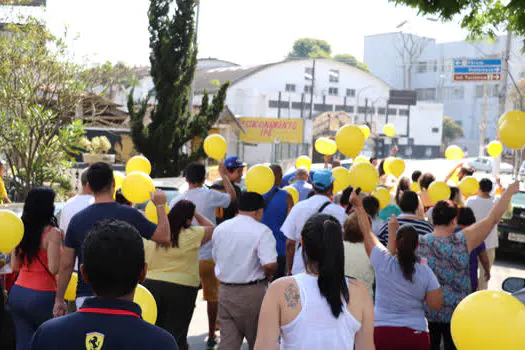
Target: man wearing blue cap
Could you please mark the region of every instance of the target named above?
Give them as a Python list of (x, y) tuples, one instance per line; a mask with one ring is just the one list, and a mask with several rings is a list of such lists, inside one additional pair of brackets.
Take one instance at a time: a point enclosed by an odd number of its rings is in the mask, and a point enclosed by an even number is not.
[(323, 169), (315, 172), (313, 179), (314, 195), (308, 199), (298, 203), (293, 207), (281, 228), (282, 233), (287, 237), (286, 248), (287, 274), (295, 274), (305, 272), (304, 262), (302, 256), (302, 249), (299, 245), (302, 230), (307, 220), (313, 215), (317, 213), (323, 213), (334, 216), (340, 223), (342, 228), (346, 219), (345, 209), (340, 206), (335, 204), (330, 200), (333, 193), (333, 183), (335, 180), (330, 169)]
[[(219, 208), (216, 212), (216, 222), (218, 226), (221, 223), (234, 217), (238, 212), (238, 206), (241, 193), (241, 189), (235, 184), (239, 184), (241, 182), (244, 170), (244, 165), (240, 157), (236, 156), (231, 156), (226, 159), (224, 163), (226, 170), (226, 176), (233, 186), (236, 193), (237, 200), (231, 202), (229, 206), (223, 209)], [(220, 180), (210, 187), (215, 190), (224, 191), (225, 189), (224, 184), (224, 180)]]

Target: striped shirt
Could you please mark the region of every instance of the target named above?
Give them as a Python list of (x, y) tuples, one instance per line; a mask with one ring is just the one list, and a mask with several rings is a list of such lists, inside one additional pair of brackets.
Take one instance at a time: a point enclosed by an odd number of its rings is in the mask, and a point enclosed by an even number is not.
[[(424, 220), (420, 219), (411, 219), (415, 216), (408, 214), (402, 214), (397, 217), (400, 227), (404, 225), (412, 225), (416, 230), (420, 236), (435, 232), (433, 226), (428, 222)], [(388, 222), (386, 222), (381, 228), (377, 234), (380, 241), (386, 247), (388, 243)]]

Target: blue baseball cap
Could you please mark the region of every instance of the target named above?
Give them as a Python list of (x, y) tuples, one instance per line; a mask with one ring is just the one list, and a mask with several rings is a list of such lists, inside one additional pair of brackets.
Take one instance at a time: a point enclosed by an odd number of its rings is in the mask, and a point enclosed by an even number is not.
[(313, 183), (314, 187), (322, 191), (327, 190), (332, 184), (335, 180), (335, 179), (332, 174), (331, 170), (326, 169), (322, 169), (317, 171), (316, 171), (313, 176)]
[(230, 156), (232, 157), (228, 157), (225, 161), (224, 164), (226, 168), (232, 170), (230, 169), (243, 168), (244, 166), (244, 165), (241, 159), (237, 156)]

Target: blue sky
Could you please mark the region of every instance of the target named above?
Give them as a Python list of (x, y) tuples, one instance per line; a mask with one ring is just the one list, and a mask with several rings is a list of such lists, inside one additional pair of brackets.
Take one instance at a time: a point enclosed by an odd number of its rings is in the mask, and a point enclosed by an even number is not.
[[(201, 11), (199, 30), (199, 57), (213, 57), (228, 60), (242, 64), (254, 64), (271, 62), (280, 60), (289, 52), (294, 41), (301, 37), (312, 37), (326, 40), (331, 44), (334, 53), (351, 53), (361, 60), (363, 55), (363, 36), (387, 32), (397, 31), (396, 26), (402, 22), (408, 21), (403, 30), (434, 38), (440, 41), (453, 41), (465, 39), (466, 33), (455, 23), (443, 24), (429, 21), (417, 16), (417, 11), (404, 7), (397, 7), (385, 0), (272, 0), (201, 0)], [(77, 60), (84, 62), (123, 61), (131, 65), (148, 65), (149, 42), (147, 11), (150, 0), (47, 0), (48, 7), (43, 15), (52, 31), (58, 34), (63, 33), (65, 24), (69, 26), (70, 37), (77, 37), (69, 43)], [(42, 9), (34, 9), (35, 13), (41, 13)]]

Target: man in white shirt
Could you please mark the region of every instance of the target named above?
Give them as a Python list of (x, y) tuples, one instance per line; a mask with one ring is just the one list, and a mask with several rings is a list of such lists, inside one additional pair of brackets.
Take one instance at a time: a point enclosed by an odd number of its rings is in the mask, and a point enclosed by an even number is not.
[(81, 174), (80, 178), (81, 182), (82, 189), (80, 193), (73, 197), (68, 200), (60, 213), (59, 227), (63, 232), (67, 232), (67, 229), (70, 221), (74, 215), (83, 210), (93, 203), (94, 199), (93, 195), (88, 185), (87, 176), (87, 168)]
[(332, 202), (331, 198), (333, 190), (333, 183), (335, 179), (332, 175), (331, 171), (327, 169), (323, 169), (315, 172), (313, 179), (313, 185), (315, 194), (310, 198), (297, 204), (293, 207), (280, 230), (287, 238), (286, 249), (287, 271), (287, 275), (305, 272), (305, 269), (302, 254), (302, 249), (298, 244), (301, 237), (301, 232), (307, 220), (314, 214), (319, 213), (323, 213), (334, 216), (340, 223), (342, 228), (347, 217), (344, 208)]
[[(480, 220), (488, 216), (488, 214), (494, 205), (494, 198), (492, 198), (490, 194), (493, 188), (492, 181), (486, 178), (479, 181), (480, 187), (477, 196), (471, 197), (466, 201), (466, 206), (473, 210), (476, 220)], [(496, 249), (499, 245), (497, 230), (497, 224), (495, 226), (485, 240), (486, 251), (489, 259), (489, 268), (493, 265), (495, 258), (495, 253)], [(478, 290), (486, 290), (488, 286), (488, 282), (485, 276), (485, 270), (483, 269), (482, 264), (480, 264), (479, 283)]]
[[(224, 184), (226, 193), (210, 189), (204, 185), (206, 174), (206, 170), (204, 165), (199, 163), (191, 163), (186, 169), (186, 180), (189, 185), (189, 190), (175, 198), (169, 205), (170, 209), (179, 201), (183, 199), (188, 200), (194, 203), (196, 207), (196, 211), (216, 225), (216, 208), (227, 208), (231, 203), (237, 200), (236, 193), (227, 175), (224, 164), (219, 164), (219, 172)], [(199, 253), (199, 270), (203, 292), (203, 296), (207, 303), (207, 307), (209, 326), (209, 333), (207, 343), (209, 348), (213, 348), (216, 344), (215, 335), (218, 307), (218, 293), (219, 283), (215, 275), (214, 270), (215, 266), (212, 257), (212, 244), (211, 241), (201, 246)]]
[(213, 257), (216, 264), (216, 275), (220, 282), (219, 295), (219, 319), (221, 327), (221, 341), (218, 349), (240, 349), (244, 338), (248, 340), (250, 350), (254, 348), (257, 332), (259, 313), (267, 287), (267, 279), (271, 280), (277, 268), (277, 259), (276, 242), (271, 229), (261, 223), (264, 207), (264, 200), (261, 195), (251, 192), (246, 192), (241, 195), (239, 206), (239, 213), (235, 218), (228, 220), (217, 226), (212, 237), (213, 247)]

